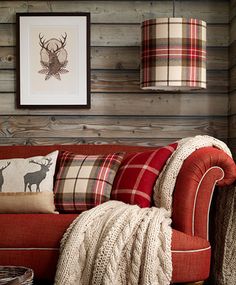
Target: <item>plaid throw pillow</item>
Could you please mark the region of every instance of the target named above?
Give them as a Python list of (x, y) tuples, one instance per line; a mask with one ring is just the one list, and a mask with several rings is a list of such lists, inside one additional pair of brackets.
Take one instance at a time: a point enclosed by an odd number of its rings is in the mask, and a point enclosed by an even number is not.
[(90, 155), (88, 156), (75, 154), (68, 152), (64, 152), (61, 157), (58, 174), (57, 176), (54, 190), (55, 194), (55, 204), (58, 211), (65, 212), (80, 212), (91, 208), (109, 200), (112, 186), (114, 178), (124, 156), (122, 153), (116, 153), (105, 155)]
[(152, 202), (153, 188), (156, 180), (168, 159), (177, 147), (177, 143), (175, 143), (170, 145), (153, 151), (149, 151), (137, 153), (133, 153), (127, 156), (123, 161), (119, 169), (114, 182), (112, 191), (111, 196), (112, 199), (122, 201), (129, 204), (136, 204), (142, 207), (150, 207)]

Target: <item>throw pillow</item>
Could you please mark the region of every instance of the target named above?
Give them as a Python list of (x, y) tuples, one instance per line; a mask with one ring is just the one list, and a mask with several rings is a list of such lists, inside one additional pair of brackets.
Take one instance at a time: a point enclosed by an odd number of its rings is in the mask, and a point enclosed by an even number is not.
[(8, 159), (0, 160), (0, 213), (55, 213), (54, 197), (53, 188), (53, 184), (56, 162), (58, 154), (57, 150), (45, 156), (39, 156), (27, 158), (26, 159), (22, 158)]
[(110, 198), (110, 194), (114, 178), (124, 156), (124, 153), (116, 153), (105, 155), (90, 155), (88, 156), (76, 154), (69, 152), (64, 152), (62, 155), (54, 189), (55, 195), (55, 203), (57, 211), (66, 212), (80, 212), (91, 208), (109, 200)]
[(155, 150), (129, 154), (123, 161), (116, 176), (113, 186), (111, 195), (111, 199), (122, 201), (126, 203), (134, 205), (135, 204), (141, 207), (150, 207), (152, 203), (153, 188), (158, 177), (166, 162), (171, 155), (177, 147), (177, 143), (175, 143)]

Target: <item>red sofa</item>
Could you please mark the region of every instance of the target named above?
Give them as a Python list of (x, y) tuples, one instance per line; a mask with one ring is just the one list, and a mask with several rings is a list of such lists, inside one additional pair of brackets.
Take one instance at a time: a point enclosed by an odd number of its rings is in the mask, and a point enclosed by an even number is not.
[[(221, 150), (211, 147), (206, 147), (195, 151), (185, 161), (178, 175), (173, 198), (173, 209), (172, 222), (173, 233), (172, 237), (173, 283), (184, 282), (193, 282), (207, 279), (209, 275), (211, 254), (211, 248), (208, 239), (208, 218), (211, 200), (216, 183), (221, 186), (232, 184), (236, 177), (236, 169), (234, 161)], [(53, 283), (59, 252), (60, 241), (65, 231), (69, 225), (77, 215), (73, 214), (0, 214), (0, 226), (1, 230), (0, 239), (0, 265), (20, 265), (29, 267), (33, 269), (37, 279), (41, 280), (39, 284), (46, 284), (46, 280)], [(56, 145), (52, 146), (0, 146), (0, 159), (19, 157), (28, 157), (38, 155), (44, 155), (56, 149), (63, 150), (69, 150), (73, 152), (84, 154), (99, 154), (122, 150), (127, 152), (142, 151), (148, 149), (144, 147), (117, 145)]]

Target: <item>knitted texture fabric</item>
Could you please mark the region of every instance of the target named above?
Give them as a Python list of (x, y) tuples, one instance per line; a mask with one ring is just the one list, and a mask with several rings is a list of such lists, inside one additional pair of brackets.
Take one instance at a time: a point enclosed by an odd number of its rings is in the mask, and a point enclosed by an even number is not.
[(230, 157), (231, 154), (227, 146), (222, 142), (214, 138), (207, 136), (198, 136), (178, 141), (178, 149), (172, 154), (157, 181), (154, 191), (154, 202), (157, 207), (149, 208), (141, 208), (116, 201), (110, 201), (103, 204), (81, 214), (70, 226), (64, 236), (61, 242), (60, 256), (55, 279), (55, 285), (111, 285), (123, 285), (127, 284), (132, 285), (161, 285), (170, 284), (172, 272), (171, 251), (171, 215), (172, 195), (178, 173), (185, 159), (193, 152), (201, 147), (214, 146), (225, 151)]
[(203, 147), (213, 146), (224, 151), (231, 157), (233, 157), (229, 149), (225, 143), (213, 137), (205, 135), (198, 135), (198, 136), (186, 138), (178, 141), (178, 146), (175, 152), (171, 156), (167, 162), (165, 166), (157, 180), (154, 188), (154, 192), (153, 196), (155, 207), (162, 207), (170, 211), (172, 207), (172, 195), (174, 190), (175, 184), (178, 174), (185, 159), (193, 153), (194, 151)]
[(216, 210), (214, 214), (214, 234), (212, 238), (213, 248), (212, 269), (211, 280), (212, 284), (219, 285), (236, 285), (236, 272), (235, 268), (236, 260), (236, 242), (235, 238), (236, 234), (236, 225), (235, 221), (236, 217), (236, 189), (235, 184), (229, 187), (225, 187), (218, 189), (216, 199)]
[(126, 284), (135, 285), (139, 284), (152, 285), (165, 285), (170, 284), (172, 272), (171, 253), (171, 229), (170, 225), (171, 221), (168, 211), (162, 208), (140, 208), (137, 206), (129, 205), (116, 201), (110, 201), (103, 204), (81, 214), (71, 225), (64, 236), (61, 242), (61, 253), (59, 261), (54, 285), (84, 285), (91, 284), (95, 285), (104, 284), (111, 285)]

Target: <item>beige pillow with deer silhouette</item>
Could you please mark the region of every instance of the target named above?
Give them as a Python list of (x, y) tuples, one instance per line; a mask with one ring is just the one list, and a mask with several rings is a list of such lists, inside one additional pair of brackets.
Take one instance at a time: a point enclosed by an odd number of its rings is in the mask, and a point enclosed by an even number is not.
[(0, 213), (56, 213), (55, 210), (53, 188), (54, 175), (58, 153), (58, 151), (55, 151), (45, 156), (41, 156), (31, 157), (26, 159), (22, 158), (8, 159), (0, 160)]

